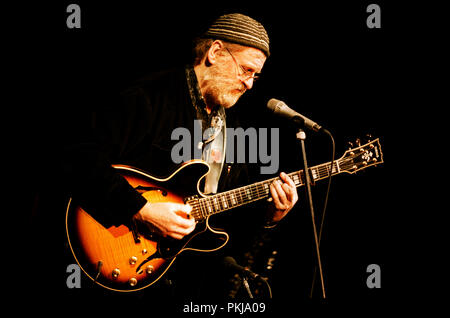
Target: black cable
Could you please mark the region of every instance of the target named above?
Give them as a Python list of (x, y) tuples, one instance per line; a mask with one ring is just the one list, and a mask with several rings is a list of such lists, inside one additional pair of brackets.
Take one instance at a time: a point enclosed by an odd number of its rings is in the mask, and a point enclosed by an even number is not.
[[(333, 170), (335, 158), (335, 142), (333, 137), (331, 133), (326, 129), (322, 128), (322, 131), (326, 134), (331, 138), (332, 146), (332, 158), (330, 168), (330, 176), (329, 174), (327, 189), (323, 208), (322, 212), (321, 221), (318, 237), (318, 244), (320, 248), (320, 246), (321, 238), (323, 230), (325, 216), (328, 203), (329, 194), (331, 185), (331, 182), (333, 174)], [(317, 264), (314, 269), (314, 271), (311, 289), (310, 296), (311, 299), (312, 297), (315, 283), (317, 272)]]
[(332, 144), (332, 156), (330, 174), (328, 181), (327, 191), (326, 193), (324, 205), (322, 213), (321, 223), (319, 233), (319, 245), (320, 243), (323, 228), (325, 215), (328, 203), (329, 193), (330, 192), (331, 182), (333, 174), (333, 170), (335, 158), (335, 143), (334, 139), (332, 135), (328, 130), (324, 129), (321, 129), (330, 137)]

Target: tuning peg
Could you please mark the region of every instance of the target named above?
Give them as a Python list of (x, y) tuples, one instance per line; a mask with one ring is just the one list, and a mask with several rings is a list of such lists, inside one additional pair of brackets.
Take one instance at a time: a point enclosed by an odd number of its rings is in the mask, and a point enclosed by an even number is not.
[(352, 142), (348, 141), (347, 144), (349, 148), (349, 150), (353, 148), (354, 148), (354, 144)]
[(360, 138), (357, 138), (355, 141), (355, 142), (358, 147), (361, 146), (361, 142)]

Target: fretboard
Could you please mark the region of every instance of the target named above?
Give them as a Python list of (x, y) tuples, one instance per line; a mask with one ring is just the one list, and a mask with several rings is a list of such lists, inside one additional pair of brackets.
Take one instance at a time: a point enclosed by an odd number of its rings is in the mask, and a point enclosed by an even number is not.
[[(270, 194), (270, 185), (274, 180), (281, 179), (278, 177), (273, 178), (224, 192), (199, 199), (198, 202), (194, 208), (195, 212), (193, 216), (197, 219), (202, 219), (215, 214), (240, 206), (262, 199), (267, 198)], [(333, 166), (332, 171), (330, 171), (331, 166), (331, 162), (325, 163), (309, 168), (311, 180), (313, 182), (329, 177), (330, 173), (334, 175), (340, 173), (339, 160), (335, 160)], [(304, 170), (293, 172), (288, 174), (288, 175), (297, 187), (304, 186), (306, 178), (305, 180)]]

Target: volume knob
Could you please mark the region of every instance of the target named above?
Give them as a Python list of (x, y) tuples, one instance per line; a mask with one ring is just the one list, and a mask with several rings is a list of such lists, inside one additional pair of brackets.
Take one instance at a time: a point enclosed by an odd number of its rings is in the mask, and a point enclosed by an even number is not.
[(137, 260), (138, 260), (136, 256), (131, 256), (133, 257), (130, 257), (129, 261), (130, 265), (132, 265), (136, 264)]
[(131, 278), (130, 278), (128, 282), (131, 287), (132, 285), (132, 287), (136, 285), (137, 283), (137, 279), (133, 277)]
[(118, 278), (120, 274), (120, 270), (117, 268), (115, 268), (112, 272), (112, 276), (114, 279)]
[(146, 273), (148, 274), (152, 274), (154, 271), (154, 266), (152, 265), (148, 265), (146, 268)]

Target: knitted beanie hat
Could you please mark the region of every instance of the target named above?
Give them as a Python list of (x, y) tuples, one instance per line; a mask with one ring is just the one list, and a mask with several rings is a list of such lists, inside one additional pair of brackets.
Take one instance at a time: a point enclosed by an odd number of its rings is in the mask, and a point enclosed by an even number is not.
[(268, 58), (270, 56), (269, 43), (269, 38), (267, 32), (261, 24), (255, 20), (242, 14), (237, 13), (221, 15), (210, 27), (202, 37), (209, 38), (213, 38), (227, 41), (234, 43), (259, 49), (265, 53)]

